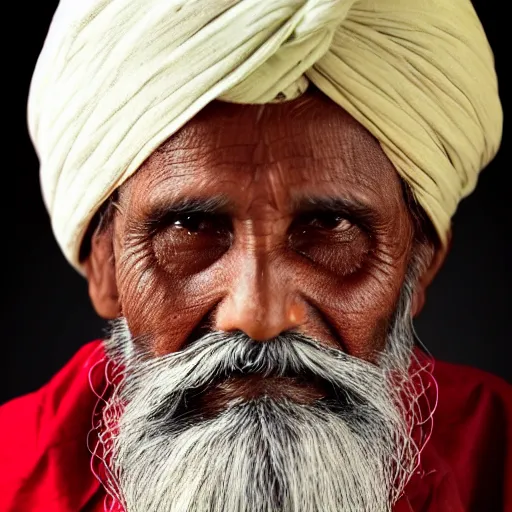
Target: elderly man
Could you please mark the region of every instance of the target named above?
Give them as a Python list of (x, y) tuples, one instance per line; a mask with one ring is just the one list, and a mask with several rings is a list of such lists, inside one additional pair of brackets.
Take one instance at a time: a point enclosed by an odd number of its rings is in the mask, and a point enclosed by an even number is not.
[(130, 512), (499, 511), (512, 507), (510, 437), (512, 394), (507, 383), (484, 372), (433, 361), (415, 337), (411, 319), (422, 309), (426, 289), (443, 262), (450, 240), (450, 220), (460, 199), (472, 191), (479, 171), (493, 158), (500, 141), (502, 121), (492, 54), (469, 0), (202, 0), (89, 0), (85, 2), (60, 1), (33, 78), (29, 100), (29, 126), (40, 160), (43, 191), (57, 240), (70, 263), (87, 277), (91, 299), (99, 315), (113, 321), (109, 338), (86, 345), (40, 392), (7, 403), (2, 410), (2, 510), (58, 512), (112, 510)]

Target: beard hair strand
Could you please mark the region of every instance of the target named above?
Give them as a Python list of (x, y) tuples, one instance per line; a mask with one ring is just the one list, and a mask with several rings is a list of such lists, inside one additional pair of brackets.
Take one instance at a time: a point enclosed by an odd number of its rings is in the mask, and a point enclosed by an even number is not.
[[(241, 333), (210, 333), (179, 352), (151, 359), (132, 338), (124, 319), (116, 320), (106, 347), (110, 358), (123, 368), (123, 378), (104, 408), (101, 440), (108, 448), (106, 489), (121, 503), (126, 512), (192, 511), (197, 512), (330, 512), (349, 511), (390, 512), (418, 463), (419, 448), (412, 438), (412, 426), (417, 419), (414, 407), (406, 407), (417, 399), (408, 371), (414, 343), (414, 335), (410, 312), (413, 275), (404, 284), (389, 334), (387, 346), (375, 364), (363, 361), (298, 334), (285, 334), (265, 343), (256, 342)], [(234, 374), (285, 375), (290, 372), (317, 376), (329, 384), (343, 400), (336, 404), (329, 400), (306, 405), (265, 396), (249, 400), (235, 400), (213, 418), (187, 414), (187, 398), (190, 392), (199, 393), (217, 380)]]

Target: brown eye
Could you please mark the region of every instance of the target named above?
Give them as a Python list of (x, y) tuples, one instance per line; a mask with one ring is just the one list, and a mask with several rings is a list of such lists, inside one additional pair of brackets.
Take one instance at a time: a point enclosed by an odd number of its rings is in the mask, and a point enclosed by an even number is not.
[(343, 232), (350, 230), (353, 226), (352, 222), (340, 214), (328, 212), (313, 212), (300, 215), (294, 223), (293, 228), (294, 231), (303, 229), (303, 234), (317, 230)]
[(303, 225), (305, 227), (316, 228), (326, 230), (346, 231), (352, 227), (352, 223), (344, 217), (335, 213), (323, 213), (315, 213), (307, 214), (298, 219), (299, 225)]
[(309, 212), (301, 214), (295, 219), (290, 228), (289, 235), (289, 242), (292, 249), (315, 264), (336, 274), (345, 276), (353, 273), (362, 266), (369, 247), (369, 239), (362, 228), (345, 216), (334, 212), (322, 212)]
[(180, 228), (186, 230), (190, 235), (202, 232), (203, 233), (211, 232), (211, 234), (219, 234), (228, 228), (226, 219), (220, 217), (202, 213), (193, 213), (189, 214), (184, 214), (180, 216), (177, 216), (172, 224), (176, 228)]
[(228, 216), (198, 212), (178, 214), (167, 220), (164, 227), (160, 228), (153, 238), (153, 247), (156, 258), (161, 267), (174, 275), (189, 275), (200, 271), (210, 266), (216, 261), (229, 249), (232, 239), (232, 232), (231, 223)]

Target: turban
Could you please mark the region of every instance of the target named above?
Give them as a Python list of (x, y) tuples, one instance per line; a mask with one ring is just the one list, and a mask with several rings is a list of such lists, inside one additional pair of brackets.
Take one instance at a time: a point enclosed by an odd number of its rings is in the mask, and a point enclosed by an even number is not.
[(88, 225), (101, 204), (135, 171), (154, 150), (214, 99), (240, 103), (267, 103), (301, 96), (310, 81), (375, 135), (381, 147), (430, 218), (442, 242), (446, 241), (451, 219), (460, 200), (474, 189), (478, 174), (495, 155), (501, 139), (502, 117), (493, 54), (470, 0), (60, 0), (33, 75), (28, 100), (28, 128), (39, 158), (42, 192), (57, 240), (70, 263), (80, 270), (79, 249)]

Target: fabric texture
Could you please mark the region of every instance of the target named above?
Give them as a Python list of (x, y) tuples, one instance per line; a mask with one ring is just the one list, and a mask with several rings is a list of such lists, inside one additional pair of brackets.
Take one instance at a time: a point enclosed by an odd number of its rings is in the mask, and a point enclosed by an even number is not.
[[(0, 510), (7, 512), (98, 512), (104, 511), (105, 491), (94, 475), (95, 465), (88, 448), (94, 445), (89, 436), (95, 412), (100, 401), (93, 391), (105, 389), (106, 362), (102, 342), (96, 341), (83, 347), (65, 367), (46, 385), (38, 391), (11, 401), (0, 407)], [(500, 378), (472, 368), (436, 361), (434, 374), (439, 386), (439, 401), (434, 417), (433, 433), (422, 454), (421, 465), (407, 486), (404, 496), (397, 504), (393, 512), (509, 512), (512, 507), (512, 387)]]
[(43, 194), (57, 240), (68, 260), (80, 271), (79, 248), (91, 218), (105, 199), (134, 172), (153, 151), (211, 101), (216, 99), (241, 103), (264, 103), (292, 99), (303, 93), (310, 81), (360, 122), (379, 140), (383, 149), (431, 219), (442, 242), (446, 241), (450, 220), (461, 198), (472, 192), (479, 172), (495, 155), (501, 139), (502, 117), (492, 52), (470, 0), (82, 0), (61, 0), (34, 72), (28, 103), (29, 130), (40, 161)]

